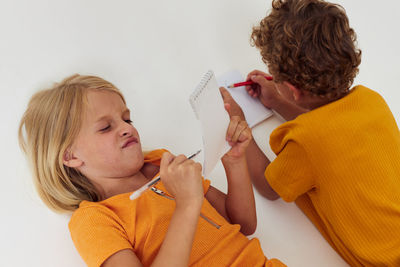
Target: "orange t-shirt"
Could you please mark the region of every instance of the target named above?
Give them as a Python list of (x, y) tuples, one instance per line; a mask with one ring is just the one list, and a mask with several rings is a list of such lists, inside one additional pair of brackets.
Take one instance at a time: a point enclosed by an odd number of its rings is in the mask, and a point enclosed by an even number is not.
[[(145, 267), (149, 266), (156, 256), (166, 234), (175, 206), (174, 200), (169, 196), (161, 182), (155, 186), (156, 190), (148, 190), (137, 199), (133, 201), (129, 199), (130, 193), (120, 194), (99, 202), (82, 201), (79, 208), (72, 215), (69, 226), (72, 239), (78, 251), (88, 266), (99, 266), (110, 256), (123, 249), (132, 249)], [(239, 232), (240, 226), (229, 224), (213, 207), (205, 198), (201, 211), (202, 215), (200, 216), (190, 257), (190, 266), (268, 266), (285, 266), (277, 260), (267, 261), (257, 239), (250, 240)], [(155, 150), (146, 155), (145, 161), (159, 166), (161, 155), (166, 150)], [(204, 193), (208, 190), (210, 182), (207, 180), (203, 180)]]
[(363, 86), (357, 86), (345, 97), (299, 116), (295, 119), (279, 126), (271, 135), (270, 144), (277, 157), (266, 169), (265, 176), (272, 188), (286, 201), (294, 201), (310, 219), (336, 251), (352, 266), (400, 266), (400, 134), (397, 124), (383, 98), (375, 92)]

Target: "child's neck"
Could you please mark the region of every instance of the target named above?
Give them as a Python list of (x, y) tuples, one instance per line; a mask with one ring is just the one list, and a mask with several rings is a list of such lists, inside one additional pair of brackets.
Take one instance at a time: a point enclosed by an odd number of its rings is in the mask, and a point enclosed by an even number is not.
[(325, 105), (333, 101), (315, 96), (308, 96), (310, 97), (305, 97), (300, 100), (295, 102), (295, 103), (283, 98), (279, 99), (279, 100), (273, 108), (276, 112), (282, 116), (285, 120), (289, 121), (294, 119), (300, 115), (309, 111), (316, 109)]
[(277, 100), (271, 108), (277, 112), (280, 115), (287, 121), (293, 120), (294, 119), (298, 116), (309, 111), (309, 109), (304, 108), (301, 106), (287, 100), (283, 98), (279, 98), (281, 99), (277, 99)]
[(158, 171), (158, 169), (156, 165), (157, 170), (145, 164), (140, 171), (132, 176), (128, 177), (115, 178), (109, 179), (111, 178), (104, 179), (102, 183), (95, 186), (101, 194), (103, 200), (112, 197), (116, 195), (130, 192), (135, 191), (145, 184), (151, 180)]

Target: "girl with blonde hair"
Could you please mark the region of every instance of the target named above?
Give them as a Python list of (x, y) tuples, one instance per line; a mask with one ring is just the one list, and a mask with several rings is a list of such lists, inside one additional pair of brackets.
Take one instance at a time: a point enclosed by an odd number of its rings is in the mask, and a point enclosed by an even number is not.
[[(252, 137), (247, 124), (237, 116), (232, 116), (227, 132), (227, 139), (232, 147), (222, 158), (228, 181), (228, 194), (223, 193), (210, 185), (210, 181), (202, 178), (200, 164), (181, 155), (175, 156), (162, 148), (143, 155), (139, 134), (132, 124), (123, 94), (111, 83), (94, 76), (72, 75), (50, 89), (40, 91), (32, 97), (20, 123), (19, 134), (20, 144), (30, 162), (36, 188), (42, 200), (48, 207), (57, 212), (73, 212), (69, 225), (71, 236), (78, 251), (88, 266), (268, 266), (282, 266), (278, 260), (266, 260), (257, 239), (248, 240), (244, 235), (252, 234), (256, 227), (255, 203), (246, 161), (245, 152)], [(158, 174), (162, 180), (132, 202), (128, 196)], [(227, 103), (226, 108), (229, 113), (230, 107)]]

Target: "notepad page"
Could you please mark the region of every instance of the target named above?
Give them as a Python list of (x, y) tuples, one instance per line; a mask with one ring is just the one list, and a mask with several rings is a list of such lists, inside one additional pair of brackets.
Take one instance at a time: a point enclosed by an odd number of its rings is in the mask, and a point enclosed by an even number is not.
[[(230, 121), (229, 116), (224, 107), (224, 105), (214, 73), (210, 71), (205, 75), (209, 75), (207, 79), (203, 79), (201, 83), (197, 87), (189, 99), (192, 106), (197, 117), (200, 120), (203, 142), (203, 176), (208, 177), (211, 172), (224, 154), (229, 151), (230, 147), (225, 138), (227, 129)], [(202, 82), (206, 80), (208, 82)]]
[(258, 98), (254, 98), (249, 95), (248, 94), (244, 86), (233, 88), (227, 88), (227, 86), (234, 83), (243, 82), (244, 79), (240, 72), (236, 70), (231, 70), (217, 77), (217, 81), (219, 85), (225, 87), (231, 94), (234, 99), (239, 105), (242, 109), (249, 127), (253, 127), (264, 120), (273, 115), (272, 111), (264, 106), (259, 100)]

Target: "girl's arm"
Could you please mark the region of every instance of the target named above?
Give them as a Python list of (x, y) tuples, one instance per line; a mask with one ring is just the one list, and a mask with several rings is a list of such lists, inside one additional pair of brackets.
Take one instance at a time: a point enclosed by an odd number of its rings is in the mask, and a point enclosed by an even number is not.
[[(251, 139), (246, 151), (247, 162), (251, 180), (258, 192), (263, 196), (270, 200), (275, 200), (279, 198), (279, 195), (271, 188), (264, 175), (265, 170), (270, 162), (269, 160), (261, 150), (257, 144), (254, 139)], [(230, 116), (239, 116), (242, 120), (246, 120), (245, 119), (242, 109), (240, 107), (234, 100), (228, 91), (224, 88), (220, 88), (221, 93), (223, 97), (224, 103), (229, 105), (229, 112)]]
[(185, 204), (177, 204), (175, 211), (173, 215), (166, 235), (162, 245), (158, 254), (151, 266), (169, 266), (173, 267), (178, 266), (188, 266), (190, 254), (200, 214), (201, 204), (189, 202)]
[[(205, 196), (208, 200), (229, 222), (241, 225), (241, 232), (246, 235), (254, 233), (257, 224), (254, 195), (246, 158), (246, 150), (252, 138), (250, 129), (245, 121), (238, 116), (231, 116), (231, 120), (228, 128), (226, 137), (229, 143), (232, 147), (230, 151), (223, 156), (222, 161), (226, 173), (228, 185), (228, 193), (226, 195), (211, 186), (209, 190)], [(229, 103), (224, 106), (229, 114), (230, 108)]]
[(235, 160), (223, 158), (222, 161), (225, 169), (228, 185), (228, 191), (225, 204), (227, 213), (232, 223), (241, 224), (241, 232), (246, 235), (252, 234), (255, 232), (257, 225), (256, 209), (254, 195), (249, 173), (245, 154), (243, 157), (235, 159)]
[[(171, 154), (165, 151), (162, 158), (160, 168), (160, 176), (168, 192), (174, 196), (176, 204), (175, 210), (172, 217), (164, 240), (158, 253), (151, 266), (169, 266), (174, 267), (187, 266), (189, 262), (190, 254), (197, 226), (201, 208), (204, 197), (201, 174), (201, 165), (190, 160), (182, 155), (175, 157)], [(138, 258), (132, 250), (121, 250), (113, 255), (104, 262), (103, 267), (130, 266), (142, 266)]]

